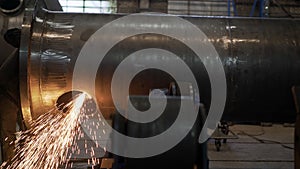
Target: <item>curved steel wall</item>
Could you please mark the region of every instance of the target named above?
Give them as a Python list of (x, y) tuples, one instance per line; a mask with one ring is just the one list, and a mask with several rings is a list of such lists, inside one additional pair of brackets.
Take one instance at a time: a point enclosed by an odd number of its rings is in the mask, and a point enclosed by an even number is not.
[[(214, 46), (221, 59), (226, 73), (227, 85), (227, 102), (223, 119), (235, 121), (291, 121), (295, 116), (291, 92), (291, 86), (300, 83), (300, 20), (284, 19), (221, 18), (201, 17), (181, 17), (195, 25), (203, 31)], [(52, 107), (59, 96), (71, 89), (72, 71), (80, 50), (91, 35), (105, 24), (122, 16), (116, 15), (74, 14), (43, 12), (39, 12), (30, 26), (23, 24), (23, 35), (28, 38), (22, 37), (21, 56), (21, 66), (24, 72), (22, 77), (23, 83), (21, 94), (23, 113), (25, 117), (35, 118)], [(105, 56), (115, 58), (108, 60), (103, 60), (96, 82), (97, 88), (97, 100), (106, 117), (115, 109), (110, 94), (110, 82), (113, 71), (120, 61), (133, 51), (136, 51), (145, 47), (158, 47), (169, 50), (181, 56), (194, 73), (200, 87), (201, 100), (208, 108), (210, 104), (210, 85), (206, 71), (201, 61), (193, 58), (187, 48), (179, 42), (171, 38), (155, 34), (139, 35), (127, 39)], [(146, 71), (144, 74), (134, 79), (130, 89), (131, 94), (147, 94), (150, 88), (168, 87), (172, 79), (169, 75), (155, 71)], [(157, 79), (161, 75), (160, 80), (153, 81), (152, 77)], [(160, 15), (156, 15), (159, 23)]]

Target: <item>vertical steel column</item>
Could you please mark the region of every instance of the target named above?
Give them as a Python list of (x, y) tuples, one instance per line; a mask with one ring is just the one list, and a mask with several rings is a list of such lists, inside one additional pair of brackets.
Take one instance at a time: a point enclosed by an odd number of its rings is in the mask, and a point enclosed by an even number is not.
[(237, 16), (237, 12), (235, 2), (235, 0), (229, 0), (227, 1), (228, 3), (228, 7), (227, 5), (228, 9), (228, 16), (231, 16), (231, 6), (232, 4), (234, 15), (235, 16)]
[(232, 0), (232, 4), (234, 12), (234, 16), (237, 16), (237, 12), (236, 7), (235, 0)]
[(259, 17), (265, 17), (265, 8), (266, 2), (265, 0), (255, 0), (252, 7), (250, 14), (250, 17), (254, 17), (253, 16), (255, 12), (255, 9), (258, 1), (259, 1)]
[(251, 12), (250, 13), (250, 17), (253, 17), (255, 11), (256, 5), (258, 0), (255, 0), (252, 6)]
[(259, 9), (259, 17), (264, 17), (264, 8), (265, 0), (260, 0)]
[(228, 16), (231, 16), (231, 6), (230, 1), (232, 0), (228, 0), (228, 7), (227, 5), (228, 9)]

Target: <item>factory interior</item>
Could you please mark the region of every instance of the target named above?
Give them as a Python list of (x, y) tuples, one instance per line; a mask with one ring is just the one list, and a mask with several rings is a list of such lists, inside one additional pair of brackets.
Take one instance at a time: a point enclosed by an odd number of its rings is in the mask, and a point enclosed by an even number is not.
[(300, 169), (300, 0), (0, 0), (0, 132), (1, 140), (0, 167), (4, 169)]

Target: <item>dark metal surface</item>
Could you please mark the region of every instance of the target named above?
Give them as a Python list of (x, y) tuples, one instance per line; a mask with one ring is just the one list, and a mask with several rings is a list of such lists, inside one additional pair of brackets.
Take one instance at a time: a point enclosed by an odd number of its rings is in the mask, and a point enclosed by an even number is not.
[[(160, 168), (165, 169), (165, 168), (180, 169), (192, 169), (196, 166), (200, 169), (208, 169), (208, 163), (207, 150), (206, 143), (198, 144), (198, 137), (200, 133), (200, 130), (204, 124), (202, 116), (198, 116), (198, 117), (195, 123), (188, 134), (175, 146), (171, 149), (161, 154), (152, 157), (142, 158), (125, 158), (121, 161), (122, 157), (114, 156), (116, 162), (115, 164), (115, 168), (120, 168), (123, 162), (126, 169), (139, 169), (141, 168), (146, 169)], [(173, 124), (176, 119), (178, 115), (178, 110), (181, 104), (181, 97), (168, 96), (168, 104), (165, 109), (163, 114), (158, 118), (152, 122), (144, 124), (140, 123), (136, 123), (132, 121), (128, 120), (118, 113), (114, 114), (113, 122), (114, 126), (113, 127), (121, 133), (131, 137), (138, 138), (145, 138), (154, 136), (160, 134), (169, 128)], [(150, 105), (148, 102), (148, 96), (143, 96), (130, 96), (132, 104), (136, 106), (136, 108), (140, 110), (147, 109)], [(114, 146), (120, 146), (129, 147), (124, 143), (114, 143), (120, 141), (112, 137), (113, 142)], [(200, 113), (205, 116), (205, 110), (203, 106), (204, 105), (200, 105)]]
[(0, 11), (6, 14), (10, 14), (15, 13), (21, 9), (22, 8), (23, 0), (0, 0)]
[(44, 0), (45, 6), (45, 8), (51, 11), (63, 11), (62, 7), (59, 2), (59, 0)]
[[(214, 46), (222, 61), (226, 75), (227, 83), (227, 101), (223, 119), (234, 121), (267, 121), (278, 122), (293, 121), (295, 116), (292, 97), (290, 90), (291, 86), (300, 83), (300, 50), (299, 46), (300, 40), (300, 21), (289, 19), (261, 19), (194, 17), (182, 17), (195, 25), (203, 31)], [(30, 17), (25, 15), (25, 23), (23, 27), (23, 42), (21, 48), (21, 66), (23, 70), (22, 75), (23, 85), (21, 90), (23, 114), (34, 119), (52, 107), (60, 95), (71, 90), (72, 80), (72, 72), (75, 62), (82, 47), (93, 33), (107, 23), (121, 17), (120, 15), (71, 14), (44, 12), (39, 12), (31, 25), (29, 21)], [(143, 34), (126, 39), (114, 47), (105, 57), (111, 59), (104, 59), (99, 68), (96, 81), (97, 91), (97, 101), (104, 114), (111, 114), (114, 110), (110, 90), (111, 77), (115, 69), (122, 60), (132, 52), (145, 48), (154, 47), (169, 50), (182, 58), (192, 70), (200, 87), (201, 100), (209, 109), (210, 103), (210, 84), (206, 70), (202, 62), (196, 58), (193, 52), (179, 41), (157, 34)], [(148, 70), (143, 72), (133, 79), (130, 89), (130, 94), (148, 94), (149, 89), (167, 87), (173, 81), (172, 77), (159, 71)], [(151, 17), (157, 17), (159, 25), (161, 15), (155, 14)]]

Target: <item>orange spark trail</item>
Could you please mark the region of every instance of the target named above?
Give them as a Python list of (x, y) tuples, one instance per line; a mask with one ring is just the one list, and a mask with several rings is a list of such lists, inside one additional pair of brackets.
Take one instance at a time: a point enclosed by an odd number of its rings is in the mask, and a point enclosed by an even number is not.
[(60, 112), (57, 108), (42, 115), (36, 120), (32, 122), (32, 128), (26, 131), (20, 133), (20, 137), (16, 140), (16, 154), (12, 160), (10, 164), (3, 164), (0, 168), (15, 169), (57, 169), (62, 165), (67, 163), (69, 159), (68, 155), (68, 151), (72, 144), (74, 140), (75, 135), (78, 134), (79, 122), (80, 113), (82, 113), (83, 106), (86, 99), (86, 94), (81, 94), (74, 99), (65, 106), (68, 111), (66, 114)]

